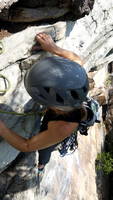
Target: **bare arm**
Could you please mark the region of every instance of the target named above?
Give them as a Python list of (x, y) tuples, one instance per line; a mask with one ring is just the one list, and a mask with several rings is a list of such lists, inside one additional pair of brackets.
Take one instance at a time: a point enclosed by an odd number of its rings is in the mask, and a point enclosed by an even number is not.
[(57, 121), (49, 122), (48, 128), (47, 130), (40, 133), (35, 136), (34, 136), (30, 139), (26, 139), (20, 136), (10, 129), (6, 127), (4, 123), (1, 120), (0, 122), (0, 136), (4, 138), (7, 142), (17, 149), (23, 152), (29, 152), (34, 151), (38, 149), (38, 150), (49, 147), (50, 146), (58, 143), (70, 135), (75, 128), (77, 128), (78, 124), (79, 123), (73, 123), (67, 122), (69, 123), (62, 121)]
[(71, 51), (66, 50), (57, 46), (53, 40), (51, 36), (44, 33), (41, 33), (36, 36), (36, 40), (40, 43), (42, 49), (49, 52), (57, 55), (71, 60), (80, 64), (81, 65), (83, 65), (83, 62), (79, 56)]

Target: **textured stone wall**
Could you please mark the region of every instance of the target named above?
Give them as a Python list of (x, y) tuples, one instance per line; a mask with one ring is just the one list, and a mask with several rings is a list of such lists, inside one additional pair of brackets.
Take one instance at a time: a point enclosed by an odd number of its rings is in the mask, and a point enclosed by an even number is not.
[[(29, 0), (27, 1), (23, 0), (15, 1), (9, 0), (11, 1), (6, 1), (2, 0), (0, 4), (0, 10), (2, 10), (4, 8), (8, 8), (13, 4), (14, 5), (10, 8), (12, 9), (4, 9), (0, 15), (0, 19), (8, 21), (17, 22), (30, 22), (44, 20), (51, 19), (55, 19), (60, 17), (65, 16), (64, 18), (65, 20), (66, 14), (73, 15), (73, 19), (78, 19), (82, 17), (86, 14), (88, 15), (91, 10), (92, 10), (94, 2), (94, 0), (78, 0), (80, 1), (72, 0), (74, 1), (68, 0), (55, 0), (57, 1), (51, 0), (44, 1), (38, 0)], [(14, 4), (13, 3), (17, 2), (18, 3)]]
[(18, 1), (19, 0), (1, 0), (0, 3), (0, 11), (5, 8), (7, 8), (7, 9), (14, 3)]
[[(37, 174), (36, 171), (36, 164), (38, 164), (38, 152), (34, 152), (29, 154), (19, 154), (19, 156), (16, 160), (16, 157), (19, 152), (13, 155), (11, 150), (11, 160), (6, 163), (6, 156), (2, 157), (0, 153), (0, 159), (2, 158), (3, 167), (8, 167), (5, 171), (0, 174), (0, 200), (22, 200), (20, 199), (34, 200), (40, 199), (49, 200), (58, 200), (62, 199), (67, 200), (99, 200), (108, 199), (103, 181), (103, 177), (98, 175), (95, 169), (95, 161), (98, 152), (101, 152), (104, 148), (104, 141), (106, 133), (106, 129), (102, 119), (100, 123), (90, 128), (88, 137), (79, 135), (78, 140), (79, 147), (74, 154), (61, 158), (56, 150), (52, 155), (51, 160), (46, 167), (44, 175), (39, 187)], [(108, 126), (112, 126), (110, 124), (112, 120), (112, 81), (108, 79), (108, 76), (112, 77), (112, 68), (107, 67), (113, 60), (113, 53), (112, 49), (113, 39), (113, 32), (112, 28), (113, 24), (112, 18), (113, 14), (113, 1), (109, 0), (106, 2), (103, 0), (96, 0), (92, 12), (87, 16), (75, 22), (67, 22), (66, 25), (65, 34), (57, 40), (57, 44), (69, 50), (69, 49), (79, 54), (85, 61), (84, 67), (85, 67), (89, 75), (90, 81), (90, 95), (98, 99), (101, 105), (109, 104), (111, 109), (108, 114), (111, 116), (110, 121), (108, 115)], [(38, 53), (35, 55), (30, 55), (28, 49), (32, 46), (34, 37), (36, 33), (37, 29), (32, 29), (33, 34), (27, 37), (19, 37), (25, 33), (26, 36), (27, 31), (18, 34), (14, 37), (19, 39), (23, 38), (24, 49), (21, 45), (21, 41), (19, 48), (20, 51), (22, 47), (23, 54), (19, 54), (19, 59), (15, 60), (15, 56), (10, 57), (12, 60), (3, 62), (3, 54), (0, 55), (1, 61), (4, 65), (1, 65), (2, 73), (10, 78), (11, 76), (11, 89), (1, 97), (1, 103), (6, 105), (5, 108), (3, 104), (1, 109), (6, 108), (6, 110), (14, 110), (18, 112), (22, 110), (25, 104), (29, 101), (29, 97), (23, 86), (23, 79), (20, 78), (24, 73), (26, 66), (30, 67), (33, 62), (40, 57)], [(10, 121), (11, 125), (11, 128), (17, 128), (16, 131), (20, 132), (18, 126), (22, 119), (17, 120), (15, 117), (11, 118), (6, 114), (3, 120)], [(34, 121), (29, 122), (27, 117), (26, 122), (28, 127), (27, 130), (30, 130), (29, 124), (33, 123), (33, 128), (30, 132), (31, 133), (33, 129), (35, 133), (37, 126), (34, 130)], [(0, 140), (0, 144), (1, 152), (8, 148), (8, 145), (2, 146), (4, 140)], [(7, 39), (3, 40), (4, 47), (8, 46), (7, 41), (13, 40), (13, 35)], [(20, 131), (22, 135), (29, 132), (24, 129), (24, 132)], [(43, 51), (40, 56), (47, 56)], [(14, 64), (17, 60), (19, 64)], [(1, 86), (5, 86), (3, 82)], [(54, 36), (55, 39), (57, 37), (52, 33)], [(8, 52), (4, 52), (7, 53), (7, 59), (8, 57)], [(15, 73), (15, 78), (12, 79)], [(22, 67), (21, 70), (18, 66)], [(11, 161), (13, 162), (11, 166)], [(8, 168), (9, 163), (10, 167)]]

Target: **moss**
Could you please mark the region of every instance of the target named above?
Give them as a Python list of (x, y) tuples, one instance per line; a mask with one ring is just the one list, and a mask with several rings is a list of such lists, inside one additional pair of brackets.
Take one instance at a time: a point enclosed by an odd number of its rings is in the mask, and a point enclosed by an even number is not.
[(113, 173), (113, 130), (111, 130), (106, 136), (104, 146), (104, 152), (102, 152), (97, 155), (96, 164), (96, 170), (99, 171), (99, 170), (103, 171), (105, 175), (107, 175), (111, 173), (112, 171)]
[(103, 170), (104, 173), (108, 175), (109, 174), (112, 172), (113, 172), (113, 155), (109, 152), (103, 152), (99, 154), (98, 154), (96, 162), (96, 170)]

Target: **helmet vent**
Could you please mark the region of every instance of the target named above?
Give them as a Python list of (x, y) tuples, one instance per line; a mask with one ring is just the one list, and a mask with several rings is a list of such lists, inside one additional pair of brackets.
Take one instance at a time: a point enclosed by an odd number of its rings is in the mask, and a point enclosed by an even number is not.
[(73, 90), (69, 91), (71, 92), (71, 96), (75, 99), (79, 99), (78, 94)]
[(83, 87), (83, 91), (86, 93), (87, 92), (87, 88), (85, 87)]
[(41, 97), (43, 99), (45, 99), (45, 97), (41, 94), (38, 96)]
[(56, 94), (56, 101), (60, 103), (64, 103), (64, 101), (62, 97), (57, 93)]
[(50, 88), (49, 87), (44, 87), (44, 89), (45, 89), (48, 94), (50, 90)]

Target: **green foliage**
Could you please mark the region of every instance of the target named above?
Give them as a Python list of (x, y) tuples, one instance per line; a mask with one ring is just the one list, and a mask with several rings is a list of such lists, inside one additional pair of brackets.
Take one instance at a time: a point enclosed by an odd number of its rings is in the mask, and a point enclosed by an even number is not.
[(111, 153), (107, 152), (103, 152), (99, 154), (98, 154), (96, 162), (96, 170), (103, 170), (104, 173), (108, 175), (109, 173), (113, 171), (113, 157)]

